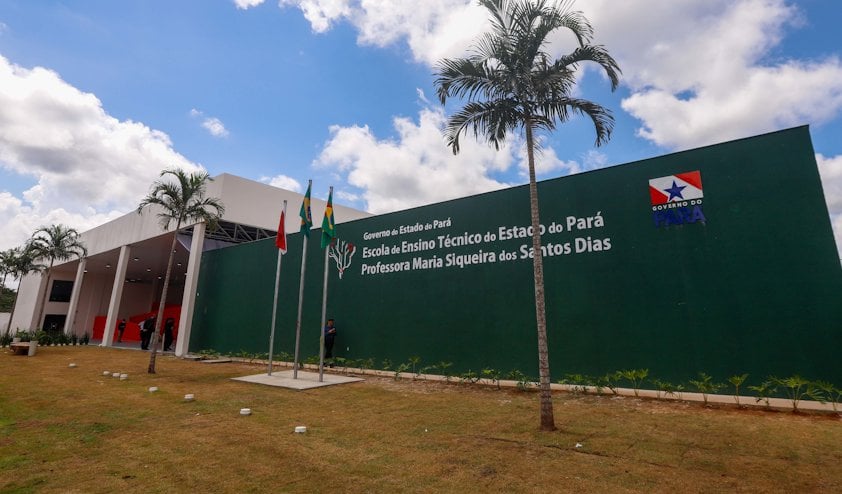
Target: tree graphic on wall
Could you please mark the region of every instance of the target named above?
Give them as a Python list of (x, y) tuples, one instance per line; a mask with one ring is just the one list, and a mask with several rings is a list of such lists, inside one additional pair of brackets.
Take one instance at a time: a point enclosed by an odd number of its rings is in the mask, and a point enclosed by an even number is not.
[(353, 257), (356, 251), (356, 247), (353, 243), (341, 240), (334, 239), (329, 248), (329, 257), (335, 260), (339, 274), (339, 278), (342, 279), (344, 270), (350, 266)]

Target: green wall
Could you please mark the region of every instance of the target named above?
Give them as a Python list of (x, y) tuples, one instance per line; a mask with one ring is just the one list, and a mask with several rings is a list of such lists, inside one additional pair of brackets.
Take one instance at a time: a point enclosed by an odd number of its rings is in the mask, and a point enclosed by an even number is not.
[[(538, 183), (545, 245), (559, 245), (544, 259), (551, 372), (556, 380), (567, 373), (599, 374), (625, 368), (649, 368), (651, 376), (683, 382), (704, 370), (720, 381), (735, 373), (750, 372), (752, 383), (768, 375), (799, 375), (842, 383), (842, 362), (836, 354), (842, 343), (842, 275), (807, 126)], [(524, 254), (532, 244), (529, 238), (499, 238), (514, 228), (529, 226), (528, 188), (523, 186), (340, 224), (336, 234), (357, 248), (341, 280), (334, 261), (330, 260), (328, 310), (340, 330), (336, 346), (340, 356), (402, 362), (419, 355), (425, 365), (449, 360), (455, 372), (486, 367), (537, 375), (537, 354), (531, 260)], [(271, 240), (206, 252), (203, 259), (190, 350), (211, 349), (228, 352), (267, 352), (277, 250)], [(664, 225), (663, 219), (656, 224), (648, 190), (648, 180), (697, 170), (701, 173), (704, 197), (692, 223)], [(289, 236), (290, 251), (283, 259), (275, 351), (293, 352), (302, 235)], [(318, 347), (324, 256), (316, 229), (308, 250), (302, 356), (316, 355)], [(457, 260), (473, 255), (486, 262), (459, 267)], [(423, 268), (416, 258), (441, 262), (441, 267)], [(426, 250), (405, 253), (404, 242)], [(406, 268), (410, 269), (385, 272), (384, 265)]]

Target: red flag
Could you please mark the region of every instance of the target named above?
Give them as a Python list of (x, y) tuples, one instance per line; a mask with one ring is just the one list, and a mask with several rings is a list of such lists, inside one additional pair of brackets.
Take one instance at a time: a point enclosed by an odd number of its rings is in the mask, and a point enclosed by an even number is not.
[(281, 214), (275, 244), (281, 252), (281, 254), (285, 254), (287, 251), (287, 242), (285, 228), (285, 207)]

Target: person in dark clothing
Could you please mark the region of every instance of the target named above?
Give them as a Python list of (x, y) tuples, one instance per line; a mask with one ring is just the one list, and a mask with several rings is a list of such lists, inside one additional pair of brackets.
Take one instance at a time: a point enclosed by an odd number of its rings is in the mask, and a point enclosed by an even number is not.
[(141, 333), (141, 350), (148, 350), (149, 348), (150, 341), (155, 325), (155, 317), (150, 317), (144, 321), (142, 326)]
[[(327, 325), (323, 328), (324, 338), (324, 352), (325, 350), (324, 359), (333, 359), (333, 348), (337, 331), (334, 319), (327, 319)], [(330, 367), (333, 367), (333, 363), (331, 360)]]
[(173, 333), (175, 321), (174, 318), (171, 317), (166, 319), (164, 329), (164, 351), (170, 351), (173, 340)]
[(122, 318), (118, 324), (118, 337), (117, 342), (121, 342), (124, 332), (126, 328), (126, 318)]

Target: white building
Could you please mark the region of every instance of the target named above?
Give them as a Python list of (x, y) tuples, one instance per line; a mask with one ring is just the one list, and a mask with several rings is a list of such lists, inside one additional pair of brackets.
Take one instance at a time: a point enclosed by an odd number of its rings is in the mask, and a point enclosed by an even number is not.
[[(93, 333), (95, 321), (105, 319), (101, 345), (111, 346), (117, 323), (120, 319), (156, 311), (166, 270), (174, 223), (167, 232), (162, 229), (155, 211), (147, 207), (142, 215), (132, 212), (105, 224), (81, 233), (81, 240), (87, 249), (87, 257), (55, 265), (48, 276), (34, 273), (23, 278), (10, 329), (51, 328), (80, 336)], [(167, 304), (181, 306), (175, 351), (180, 356), (187, 352), (202, 251), (226, 246), (276, 236), (283, 200), (288, 202), (285, 228), (289, 234), (300, 230), (299, 211), (304, 195), (227, 174), (221, 174), (208, 184), (206, 196), (220, 199), (226, 209), (217, 231), (209, 232), (202, 223), (183, 228), (177, 243)], [(337, 223), (370, 216), (364, 212), (334, 204), (334, 213)], [(313, 198), (311, 202), (312, 219), (317, 226), (321, 222), (327, 202)], [(42, 320), (36, 320), (43, 311)]]

